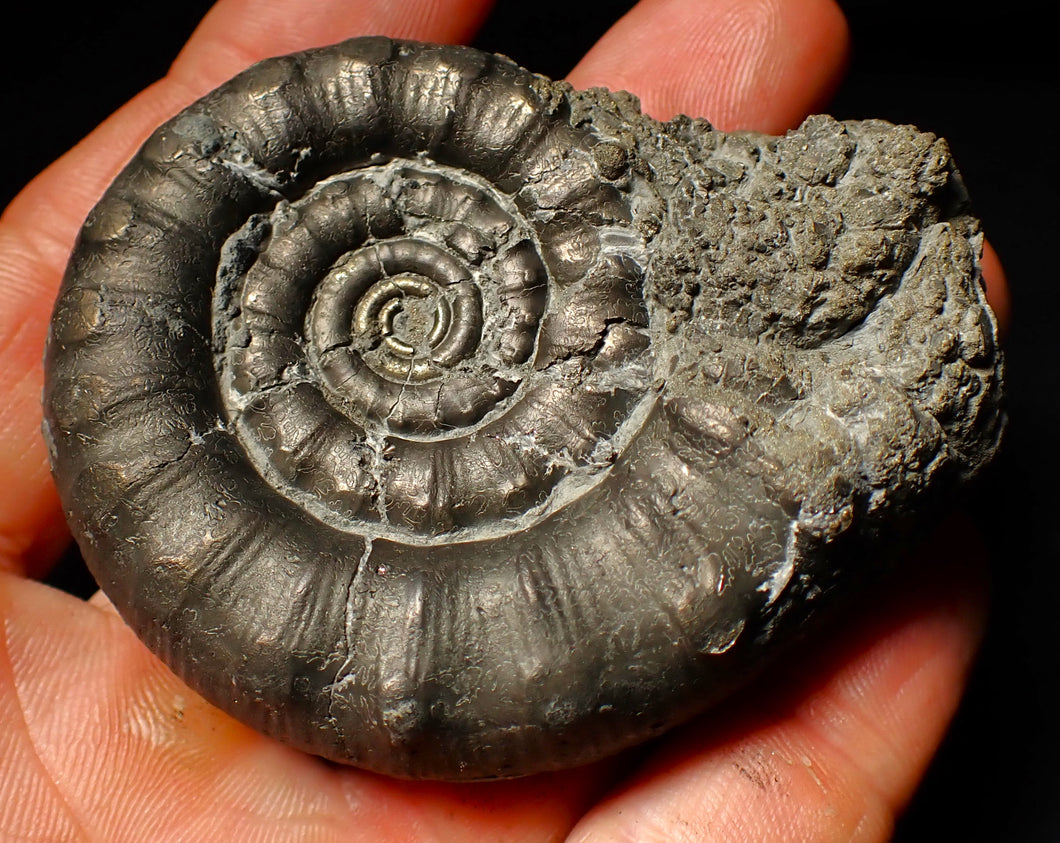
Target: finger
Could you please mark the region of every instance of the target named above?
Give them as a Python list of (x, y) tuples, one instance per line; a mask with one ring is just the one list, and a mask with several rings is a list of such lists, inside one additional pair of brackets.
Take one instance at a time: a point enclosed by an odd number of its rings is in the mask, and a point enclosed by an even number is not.
[(249, 3), (242, 0), (224, 0), (212, 10), (176, 62), (172, 73), (139, 95), (27, 187), (0, 218), (0, 355), (5, 363), (0, 369), (0, 568), (42, 575), (68, 539), (49, 475), (45, 448), (40, 433), (41, 358), (52, 301), (75, 237), (87, 213), (127, 159), (159, 123), (254, 60), (369, 32), (441, 41), (468, 36), (488, 8), (488, 0), (409, 0), (403, 3), (350, 3), (345, 0), (274, 0)]
[(753, 689), (755, 701), (777, 699), (776, 703), (750, 717), (713, 718), (674, 734), (645, 772), (587, 816), (571, 836), (572, 841), (768, 840), (773, 841), (832, 840), (880, 841), (888, 839), (894, 818), (911, 795), (938, 744), (955, 709), (983, 627), (985, 612), (985, 567), (981, 548), (964, 530), (939, 536), (921, 565), (911, 565), (889, 582), (886, 593), (872, 595), (871, 604), (877, 607), (836, 645), (809, 663), (803, 657), (777, 681)]
[(640, 96), (645, 112), (661, 120), (679, 113), (705, 117), (720, 130), (751, 129), (777, 134), (799, 123), (807, 114), (822, 108), (840, 79), (848, 49), (848, 33), (844, 17), (831, 0), (642, 0), (600, 40), (568, 77), (576, 87), (600, 86), (628, 90)]
[(1011, 323), (1011, 314), (1012, 308), (1010, 288), (1002, 265), (999, 256), (989, 241), (984, 241), (981, 261), (982, 273), (988, 301), (998, 321), (1000, 334), (1004, 338)]
[(69, 840), (218, 840), (379, 841), (463, 840), (547, 841), (560, 839), (595, 798), (603, 774), (581, 771), (536, 777), (527, 781), (471, 785), (403, 782), (329, 764), (283, 746), (244, 727), (203, 701), (154, 658), (115, 614), (33, 582), (0, 571), (0, 839)]
[(174, 63), (169, 76), (177, 78), (200, 96), (260, 58), (333, 43), (356, 34), (374, 34), (444, 43), (459, 43), (470, 39), (486, 16), (493, 0), (406, 0), (402, 2), (351, 3), (346, 0), (318, 0), (311, 13), (293, 0), (259, 0), (248, 15), (247, 3), (219, 2), (204, 19)]

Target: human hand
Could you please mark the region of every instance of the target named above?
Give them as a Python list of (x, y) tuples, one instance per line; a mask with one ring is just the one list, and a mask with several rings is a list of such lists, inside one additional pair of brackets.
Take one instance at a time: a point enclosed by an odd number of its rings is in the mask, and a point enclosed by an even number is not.
[[(251, 4), (223, 0), (205, 20), (165, 80), (148, 89), (26, 189), (0, 220), (0, 356), (0, 570), (0, 745), (0, 836), (109, 840), (454, 840), (469, 836), (487, 840), (694, 840), (884, 839), (896, 812), (912, 792), (952, 712), (982, 624), (983, 587), (974, 570), (952, 575), (977, 550), (942, 539), (874, 597), (872, 608), (844, 628), (844, 641), (818, 648), (739, 699), (642, 750), (580, 770), (505, 783), (466, 785), (397, 782), (304, 756), (250, 731), (196, 697), (146, 650), (100, 598), (85, 604), (28, 580), (45, 572), (67, 539), (39, 435), (40, 356), (55, 290), (81, 221), (120, 167), (159, 122), (257, 59), (370, 32), (435, 41), (465, 40), (487, 10), (483, 0), (414, 0), (404, 3), (282, 2)], [(846, 35), (840, 15), (827, 0), (776, 0), (759, 5), (734, 0), (645, 0), (598, 44), (568, 78), (578, 87), (599, 84), (636, 91), (648, 112), (665, 119), (677, 111), (708, 116), (719, 127), (782, 131), (822, 104), (842, 65)]]

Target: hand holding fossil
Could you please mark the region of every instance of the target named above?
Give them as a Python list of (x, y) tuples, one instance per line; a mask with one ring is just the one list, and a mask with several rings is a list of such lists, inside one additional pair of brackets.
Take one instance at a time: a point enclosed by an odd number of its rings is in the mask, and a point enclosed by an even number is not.
[[(159, 670), (155, 675), (156, 687), (148, 695), (153, 701), (154, 710), (145, 714), (137, 708), (137, 713), (130, 713), (128, 705), (142, 705), (143, 689), (131, 698), (125, 694), (130, 690), (120, 683), (111, 681), (108, 685), (109, 698), (124, 704), (125, 730), (122, 737), (111, 735), (115, 761), (115, 773), (123, 772), (130, 777), (128, 781), (145, 781), (144, 771), (133, 771), (133, 763), (143, 763), (139, 755), (134, 759), (124, 754), (130, 751), (129, 746), (121, 742), (137, 731), (129, 731), (128, 722), (139, 723), (142, 731), (147, 728), (147, 737), (162, 755), (172, 761), (174, 756), (195, 751), (196, 747), (206, 746), (200, 740), (210, 741), (210, 729), (204, 725), (220, 717), (206, 708), (203, 704), (187, 696), (187, 692), (174, 691), (176, 682)], [(289, 804), (297, 804), (301, 816), (310, 813), (319, 818), (322, 824), (328, 821), (335, 821), (335, 815), (329, 813), (329, 807), (311, 807), (321, 805), (332, 794), (343, 791), (348, 795), (360, 788), (391, 794), (396, 798), (408, 798), (408, 794), (418, 794), (420, 808), (434, 802), (426, 798), (428, 794), (434, 794), (441, 801), (446, 795), (460, 792), (440, 786), (411, 786), (388, 782), (377, 782), (362, 774), (344, 772), (331, 774), (332, 785), (325, 785), (319, 781), (314, 787), (306, 784), (324, 774), (310, 759), (300, 759), (288, 761), (290, 768), (297, 764), (315, 771), (302, 776), (296, 783), (283, 774), (283, 770), (276, 769), (277, 777), (269, 782), (272, 786), (298, 788), (300, 796), (290, 795)], [(765, 751), (759, 756), (745, 744), (738, 750), (746, 756), (745, 763), (734, 763), (727, 765), (721, 760), (726, 754), (735, 751), (732, 746), (720, 748), (716, 745), (712, 753), (697, 755), (698, 773), (708, 772), (711, 768), (739, 769), (752, 772), (746, 778), (781, 776), (782, 769), (768, 773), (763, 772), (763, 764), (769, 767), (790, 761), (797, 771), (802, 764), (801, 782), (813, 781), (821, 772), (825, 757), (829, 755), (827, 748), (819, 744), (807, 745), (806, 753), (793, 753), (790, 745), (772, 755)], [(68, 200), (69, 193), (49, 192), (48, 183), (50, 179), (55, 183), (65, 181), (62, 175), (64, 167), (78, 166), (91, 172), (99, 172), (99, 168), (106, 168), (101, 159), (106, 157), (109, 150), (102, 141), (94, 145), (98, 152), (92, 157), (93, 143), (89, 141), (73, 154), (74, 158), (60, 164), (33, 186), (21, 200), (14, 205), (6, 221), (11, 229), (18, 228), (21, 218), (25, 235), (16, 235), (28, 238), (40, 235), (34, 233), (34, 224), (23, 215), (32, 213), (34, 206), (39, 209), (46, 207), (44, 203)], [(771, 61), (761, 63), (761, 52), (753, 52), (757, 59), (751, 59), (751, 70), (759, 72), (758, 80), (768, 79), (771, 73), (776, 73), (788, 84), (795, 84), (798, 74), (788, 73), (792, 64), (798, 64), (798, 57), (785, 53), (781, 45), (788, 43), (806, 44), (803, 33), (791, 30), (795, 20), (799, 21), (798, 26), (806, 26), (813, 18), (788, 7), (771, 21), (774, 27), (764, 29), (772, 34), (763, 37), (766, 51)], [(40, 694), (45, 693), (54, 698), (54, 681), (50, 686), (46, 677), (40, 673), (35, 680), (32, 673), (22, 675), (19, 687), (19, 699), (26, 713), (27, 737), (41, 734), (41, 729), (58, 728), (56, 720), (48, 720), (42, 727), (38, 718), (48, 716), (40, 713), (40, 704), (46, 699)], [(55, 506), (46, 500), (45, 506), (39, 506), (42, 496), (48, 495), (43, 491), (36, 497), (22, 495), (11, 501), (10, 512), (4, 512), (12, 521), (21, 520), (18, 528), (24, 532), (13, 536), (12, 542), (16, 547), (29, 545), (44, 532), (41, 528), (43, 517), (42, 511), (48, 506)], [(567, 787), (561, 795), (558, 784), (555, 791), (542, 778), (521, 787), (534, 789), (534, 795), (531, 801), (537, 803), (539, 811), (534, 813), (537, 823), (546, 812), (540, 810), (540, 806), (545, 798), (544, 793), (554, 793), (548, 800), (564, 818), (563, 822), (569, 823), (572, 816), (585, 809), (586, 791)], [(651, 10), (639, 9), (617, 27), (614, 33), (605, 39), (578, 73), (603, 72), (601, 68), (606, 68), (609, 51), (625, 49), (623, 42), (636, 27), (638, 16), (651, 15)], [(217, 742), (217, 734), (230, 735), (233, 745), (279, 759), (285, 752), (245, 733), (240, 729), (223, 720), (221, 725), (214, 723), (213, 728), (221, 730), (214, 733), (212, 745), (216, 752), (218, 746), (225, 746), (225, 741)], [(58, 274), (57, 265), (63, 259), (57, 254), (49, 265), (46, 253), (42, 251), (32, 272), (27, 273), (41, 288), (50, 291), (43, 296), (49, 299)], [(136, 125), (129, 140), (130, 146), (138, 143), (147, 128), (161, 116), (156, 112), (147, 120), (136, 122), (135, 110), (125, 112), (108, 125), (108, 131), (121, 133), (121, 120), (127, 120)], [(323, 40), (332, 40), (335, 35), (333, 19), (329, 18), (328, 35), (306, 35), (306, 39), (299, 44), (291, 40), (295, 36), (288, 31), (287, 40), (261, 48), (263, 53), (284, 52), (297, 47)], [(824, 15), (824, 20), (816, 21), (818, 35), (810, 36), (810, 43), (822, 43), (813, 39), (822, 39), (833, 47), (836, 42), (836, 28), (840, 26), (834, 14), (815, 6), (818, 12)], [(579, 85), (585, 82), (608, 82), (616, 87), (624, 85), (642, 93), (650, 92), (653, 84), (652, 75), (646, 71), (641, 79), (626, 79), (610, 80), (606, 78), (584, 79), (580, 78), (574, 79)], [(716, 21), (704, 21), (699, 19), (695, 27), (689, 28), (690, 21), (682, 21), (676, 43), (683, 43), (697, 32), (710, 31), (717, 37), (726, 30)], [(121, 637), (127, 633), (122, 628), (106, 626), (110, 633), (101, 633), (98, 640), (93, 642), (99, 649), (99, 656), (114, 659), (114, 654), (121, 651), (107, 636)], [(740, 116), (741, 100), (737, 95), (735, 105), (731, 103), (713, 110), (710, 103), (682, 103), (681, 110), (693, 113), (724, 113), (724, 108), (732, 107), (735, 118)], [(179, 69), (195, 67), (195, 44), (204, 44), (210, 37), (210, 33), (218, 31), (208, 21), (185, 54), (182, 64), (178, 63)], [(817, 62), (812, 65), (816, 72), (825, 74), (817, 79), (798, 79), (798, 83), (805, 86), (803, 96), (809, 91), (812, 95), (820, 93), (821, 84), (828, 76), (827, 69), (833, 65), (828, 62)], [(154, 101), (163, 112), (184, 103), (187, 99), (176, 84), (171, 83), (168, 87), (161, 85), (155, 91), (171, 94), (174, 98), (163, 106), (156, 97)], [(407, 32), (401, 31), (394, 34), (411, 35), (420, 38), (441, 39), (459, 34), (427, 28)], [(487, 800), (504, 798), (504, 794), (519, 792), (520, 785), (507, 786), (481, 790), (478, 795)], [(48, 751), (67, 751), (85, 736), (72, 735), (65, 744), (61, 739), (48, 740)], [(636, 786), (628, 792), (627, 798), (649, 798), (652, 778), (648, 773), (641, 787)], [(28, 598), (17, 600), (5, 601), (5, 613), (9, 618), (15, 618), (17, 612), (23, 612)], [(592, 782), (594, 775), (583, 772), (570, 774), (571, 780), (579, 782), (582, 788), (593, 789), (601, 784)], [(745, 741), (764, 741), (767, 747), (770, 741), (776, 742), (778, 736), (765, 730), (744, 735)], [(748, 823), (753, 821), (754, 810), (748, 807), (748, 801), (743, 799), (739, 816), (731, 818), (733, 822)], [(917, 716), (922, 718), (916, 728), (923, 729), (925, 723), (934, 723), (937, 730), (940, 721), (945, 715), (944, 711), (936, 710), (934, 718), (927, 718), (923, 711), (918, 710)], [(28, 304), (27, 293), (22, 292), (24, 305), (14, 307), (15, 318), (30, 319), (22, 313), (39, 303)], [(747, 79), (746, 75), (735, 73), (729, 78), (715, 80), (715, 89), (722, 92), (731, 90), (725, 83), (732, 78)], [(85, 205), (66, 209), (67, 216), (72, 220), (80, 220), (87, 208), (87, 199)], [(776, 98), (788, 107), (798, 98), (790, 92), (781, 90)], [(236, 67), (230, 67), (216, 75), (211, 74), (208, 83), (203, 87), (208, 87), (233, 71)], [(958, 650), (966, 649), (965, 639), (961, 637), (962, 645), (956, 649), (949, 663), (951, 669), (959, 668)], [(353, 23), (358, 29), (365, 27), (390, 29), (378, 22), (368, 21), (357, 21)], [(125, 643), (125, 650), (135, 654), (146, 663), (148, 658), (140, 653), (135, 643)], [(913, 734), (903, 721), (893, 732), (907, 738)], [(607, 809), (601, 809), (588, 823), (608, 821)], [(743, 101), (743, 106), (760, 108), (764, 98), (752, 96), (750, 102)], [(221, 6), (212, 17), (214, 25), (226, 15), (225, 7)], [(908, 788), (910, 777), (909, 767), (914, 765), (905, 765), (900, 776)], [(94, 617), (90, 620), (85, 616), (84, 623), (89, 626), (109, 623)], [(756, 128), (777, 128), (763, 120), (763, 116), (751, 114), (752, 118), (764, 121)], [(780, 113), (771, 116), (781, 125), (787, 121), (788, 115)], [(86, 167), (85, 155), (91, 155), (97, 169), (91, 170)], [(882, 753), (878, 752), (860, 753), (856, 757), (880, 758)], [(25, 658), (17, 658), (17, 653), (11, 657), (14, 665), (25, 665)], [(55, 627), (69, 629), (74, 625), (71, 618)], [(46, 662), (34, 661), (34, 670), (43, 672)], [(32, 587), (12, 582), (12, 592)], [(54, 760), (46, 766), (52, 770), (62, 766), (62, 761)], [(181, 791), (168, 788), (163, 798), (170, 798)], [(100, 681), (102, 671), (95, 670), (92, 677), (95, 684)], [(678, 17), (671, 8), (667, 20), (672, 24)], [(229, 21), (230, 31), (236, 32), (241, 31), (239, 25)], [(737, 61), (748, 61), (748, 56), (742, 53), (732, 58)], [(104, 746), (108, 745), (106, 737), (96, 736), (95, 740)], [(91, 801), (91, 797), (79, 792), (75, 799)], [(831, 805), (833, 811), (838, 810), (839, 817), (844, 818), (843, 808)], [(54, 717), (54, 711), (63, 708), (52, 703), (49, 714)], [(837, 768), (828, 774), (843, 777), (844, 773)], [(22, 639), (12, 635), (13, 647), (19, 645)], [(714, 821), (718, 823), (725, 814), (718, 814), (715, 808)], [(27, 535), (26, 529), (37, 525), (34, 535)], [(687, 771), (689, 760), (684, 759), (680, 768)], [(91, 809), (87, 808), (73, 813), (79, 817)], [(181, 811), (167, 811), (168, 816), (179, 816)], [(214, 789), (219, 802), (224, 802), (220, 791)], [(107, 178), (119, 162), (113, 160)], [(715, 8), (718, 17), (724, 19), (723, 10)], [(508, 810), (515, 810), (515, 805), (509, 801), (506, 806)], [(796, 732), (804, 742), (807, 737), (796, 728)], [(88, 665), (92, 659), (82, 659), (81, 666)], [(719, 62), (711, 67), (730, 66), (724, 62)], [(215, 818), (221, 815), (220, 808), (211, 814)], [(12, 629), (19, 629), (18, 624), (9, 620)], [(69, 671), (64, 676), (64, 682), (71, 681)], [(263, 774), (264, 766), (258, 766), (257, 775)], [(649, 54), (639, 50), (637, 55), (643, 58)], [(42, 618), (37, 617), (35, 621), (39, 630)], [(677, 789), (672, 779), (670, 785), (671, 792)], [(689, 67), (695, 66), (695, 62), (688, 61), (684, 66)], [(650, 96), (646, 96), (648, 108), (652, 107)], [(16, 511), (16, 505), (21, 505), (24, 510), (20, 513)], [(82, 690), (79, 699), (84, 702), (86, 696)], [(788, 790), (794, 791), (797, 785), (793, 782)], [(30, 440), (27, 433), (22, 439), (22, 443)], [(763, 43), (757, 43), (757, 50), (763, 50)], [(674, 55), (672, 48), (667, 55), (671, 60)], [(180, 73), (175, 73), (173, 79), (182, 79)], [(622, 815), (628, 820), (629, 814), (628, 808)], [(812, 769), (808, 768), (804, 759), (809, 759)], [(830, 798), (835, 799), (835, 791), (832, 787)], [(194, 783), (189, 781), (188, 788), (194, 787)], [(700, 90), (710, 90), (709, 84)], [(375, 837), (384, 836), (381, 830)], [(68, 639), (71, 643), (76, 639), (72, 636)], [(13, 681), (20, 682), (19, 677), (15, 676)], [(713, 739), (718, 740), (721, 736), (716, 734)], [(657, 78), (662, 78), (664, 74), (660, 72)], [(57, 661), (55, 669), (61, 670)], [(34, 815), (44, 815), (38, 810)], [(198, 87), (194, 93), (202, 93)], [(21, 481), (25, 485), (24, 472)], [(572, 804), (572, 800), (578, 800), (578, 804)], [(699, 29), (702, 27), (714, 27), (710, 29)], [(12, 484), (8, 488), (14, 489), (16, 485)], [(144, 735), (140, 734), (139, 739), (144, 740)], [(23, 443), (21, 451), (27, 449)], [(204, 49), (200, 55), (209, 52)], [(35, 310), (34, 316), (41, 316)], [(100, 833), (106, 833), (103, 826)], [(734, 800), (734, 805), (742, 800)], [(703, 45), (696, 44), (697, 49)], [(862, 733), (861, 738), (868, 737)], [(465, 795), (471, 791), (464, 790)], [(272, 801), (277, 802), (274, 795)], [(793, 775), (788, 769), (788, 775)], [(725, 797), (710, 797), (721, 799)]]

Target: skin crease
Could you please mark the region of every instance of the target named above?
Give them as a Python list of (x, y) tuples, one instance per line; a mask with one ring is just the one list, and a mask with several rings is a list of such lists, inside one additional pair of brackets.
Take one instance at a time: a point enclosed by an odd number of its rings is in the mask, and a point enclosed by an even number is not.
[[(0, 840), (454, 841), (464, 839), (517, 841), (884, 840), (928, 764), (958, 701), (982, 628), (986, 601), (981, 549), (969, 525), (954, 520), (820, 643), (733, 702), (637, 751), (584, 769), (511, 782), (471, 785), (399, 782), (307, 757), (249, 731), (195, 696), (150, 655), (99, 596), (87, 604), (36, 583), (68, 540), (40, 441), (41, 351), (55, 291), (81, 220), (124, 162), (159, 122), (257, 59), (372, 32), (435, 41), (466, 41), (489, 9), (483, 0), (412, 0), (402, 3), (334, 0), (222, 0), (206, 18), (165, 78), (141, 94), (24, 190), (0, 220), (0, 553)], [(601, 40), (568, 77), (578, 87), (599, 84), (634, 90), (652, 114), (665, 119), (677, 111), (706, 116), (720, 126), (782, 131), (822, 104), (840, 76), (846, 48), (846, 25), (830, 0), (644, 0)], [(983, 258), (991, 298), (1001, 316), (1008, 314), (1008, 296), (995, 254)]]

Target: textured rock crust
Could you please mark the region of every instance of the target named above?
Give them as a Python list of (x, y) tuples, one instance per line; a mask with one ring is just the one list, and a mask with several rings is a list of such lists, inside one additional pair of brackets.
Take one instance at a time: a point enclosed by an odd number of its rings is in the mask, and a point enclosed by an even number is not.
[(190, 685), (241, 720), (315, 754), (399, 776), (465, 779), (519, 775), (587, 762), (664, 731), (730, 692), (777, 652), (817, 608), (865, 577), (936, 505), (993, 456), (1000, 432), (1000, 357), (977, 266), (981, 237), (944, 141), (906, 126), (813, 117), (783, 138), (714, 132), (703, 120), (652, 121), (628, 93), (578, 92), (475, 50), (367, 38), (260, 63), (159, 128), (89, 216), (58, 297), (47, 356), (46, 425), (57, 483), (76, 537), (100, 584), (138, 634)]

